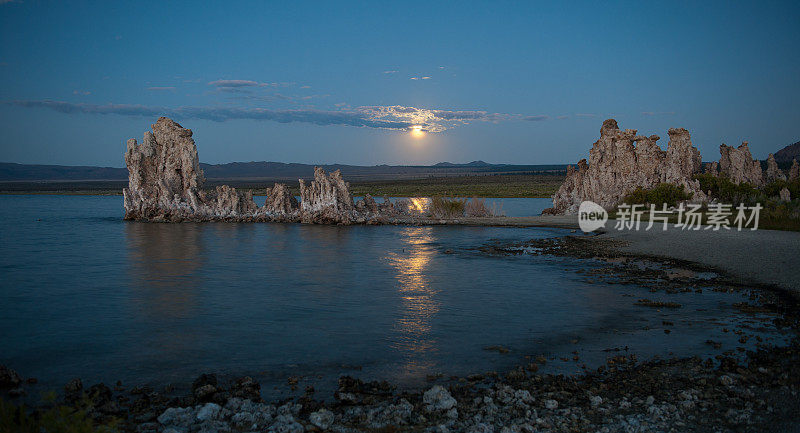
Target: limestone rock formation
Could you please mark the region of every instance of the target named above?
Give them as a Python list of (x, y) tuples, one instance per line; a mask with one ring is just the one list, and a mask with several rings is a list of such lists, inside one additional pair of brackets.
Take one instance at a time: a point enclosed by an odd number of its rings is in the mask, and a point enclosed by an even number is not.
[(152, 132), (146, 132), (142, 143), (138, 144), (135, 139), (128, 140), (125, 160), (129, 173), (129, 185), (123, 192), (124, 197), (125, 219), (151, 221), (195, 221), (245, 217), (254, 215), (256, 207), (250, 195), (237, 192), (234, 188), (225, 186), (217, 188), (215, 192), (207, 195), (203, 190), (204, 177), (199, 165), (197, 150), (190, 130), (165, 117), (161, 117), (152, 127)]
[(791, 167), (789, 171), (788, 179), (790, 182), (795, 180), (800, 179), (800, 163), (795, 159), (793, 162)]
[(268, 190), (264, 206), (259, 208), (253, 200), (251, 191), (241, 192), (225, 184), (210, 191), (203, 190), (204, 179), (192, 131), (165, 117), (161, 117), (144, 136), (142, 144), (133, 139), (128, 140), (125, 160), (129, 173), (129, 186), (123, 190), (125, 219), (156, 222), (213, 221), (266, 222), (270, 221), (330, 224), (392, 223), (387, 217), (408, 216), (406, 204), (393, 204), (386, 196), (380, 205), (369, 194), (356, 203), (349, 191), (349, 186), (338, 170), (328, 174), (321, 167), (315, 167), (314, 180), (308, 184), (300, 179), (301, 203), (296, 199), (285, 184), (276, 184)]
[(300, 211), (301, 221), (309, 223), (336, 223), (349, 224), (359, 220), (355, 207), (354, 201), (349, 192), (349, 185), (343, 180), (340, 170), (336, 170), (329, 175), (320, 167), (315, 167), (314, 180), (308, 185), (300, 178), (300, 194), (301, 198)]
[(763, 178), (760, 162), (753, 159), (751, 152), (750, 153), (748, 142), (744, 142), (737, 148), (721, 144), (720, 149), (721, 156), (719, 161), (720, 175), (724, 175), (737, 184), (745, 182), (757, 187), (764, 185)]
[(699, 151), (692, 145), (689, 132), (682, 128), (673, 128), (668, 131), (670, 138), (665, 152), (656, 144), (659, 139), (657, 135), (647, 136), (637, 135), (637, 131), (632, 129), (620, 130), (615, 119), (609, 119), (603, 122), (600, 139), (595, 143), (590, 151), (589, 162), (583, 159), (577, 163), (577, 170), (572, 166), (568, 166), (566, 179), (553, 198), (554, 206), (544, 212), (554, 214), (574, 214), (583, 200), (591, 200), (608, 209), (616, 205), (628, 194), (638, 187), (652, 188), (661, 183), (671, 183), (683, 186), (698, 201), (705, 199), (698, 182), (691, 177), (702, 169)]
[(705, 170), (704, 172), (708, 174), (710, 174), (714, 176), (718, 176), (719, 174), (719, 163), (716, 161), (706, 164)]
[(299, 213), (299, 205), (297, 200), (291, 193), (285, 184), (277, 183), (273, 187), (267, 191), (267, 197), (265, 201), (264, 209), (266, 213), (276, 219), (285, 219), (290, 220), (297, 217)]
[(770, 153), (767, 160), (767, 168), (764, 174), (764, 183), (770, 183), (779, 180), (786, 180), (786, 177), (782, 170), (778, 167), (777, 163), (773, 154)]

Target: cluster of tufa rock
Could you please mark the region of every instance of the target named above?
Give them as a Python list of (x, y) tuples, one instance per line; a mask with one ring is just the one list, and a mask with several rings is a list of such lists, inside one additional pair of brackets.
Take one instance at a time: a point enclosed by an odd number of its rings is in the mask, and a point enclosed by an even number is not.
[(588, 163), (585, 158), (578, 162), (578, 169), (568, 166), (566, 179), (553, 198), (554, 206), (545, 212), (555, 214), (575, 214), (582, 201), (591, 200), (606, 208), (610, 208), (617, 204), (628, 194), (639, 187), (652, 188), (661, 183), (671, 183), (684, 186), (685, 190), (699, 199), (704, 197), (699, 184), (692, 176), (701, 170), (700, 152), (691, 143), (689, 132), (682, 128), (673, 128), (668, 131), (670, 137), (666, 152), (655, 143), (661, 138), (655, 135), (647, 136), (637, 135), (637, 131), (632, 129), (620, 130), (615, 119), (609, 119), (603, 122), (600, 139), (593, 144)]
[[(590, 152), (589, 161), (583, 159), (578, 162), (576, 170), (572, 165), (567, 166), (567, 178), (553, 197), (553, 207), (545, 210), (545, 214), (576, 214), (582, 201), (590, 200), (607, 209), (611, 209), (637, 188), (650, 189), (662, 183), (668, 183), (683, 186), (693, 202), (705, 202), (710, 198), (701, 190), (699, 182), (693, 177), (703, 170), (699, 151), (692, 144), (689, 132), (683, 128), (672, 128), (668, 130), (669, 138), (666, 152), (656, 144), (661, 137), (637, 135), (637, 130), (630, 129), (620, 130), (615, 119), (607, 119), (602, 125), (599, 140), (595, 142)], [(767, 160), (767, 170), (763, 172), (759, 161), (753, 159), (747, 141), (737, 148), (721, 144), (720, 149), (720, 161), (708, 165), (705, 171), (716, 176), (724, 176), (737, 183), (746, 182), (758, 187), (777, 180), (794, 180), (800, 178), (800, 166), (795, 159), (788, 177), (781, 171), (772, 153)], [(788, 199), (782, 190), (781, 199)]]
[(250, 191), (241, 192), (227, 185), (218, 186), (213, 192), (202, 189), (205, 182), (192, 132), (166, 117), (161, 117), (144, 136), (141, 145), (134, 139), (128, 140), (125, 160), (129, 173), (129, 186), (123, 190), (125, 219), (158, 222), (203, 221), (266, 221), (338, 224), (373, 223), (405, 212), (406, 207), (393, 205), (387, 198), (380, 205), (369, 195), (355, 204), (348, 187), (338, 170), (328, 175), (322, 168), (315, 167), (314, 180), (307, 184), (300, 179), (300, 203), (291, 193), (287, 185), (279, 183), (267, 191), (267, 198), (263, 207), (256, 206)]

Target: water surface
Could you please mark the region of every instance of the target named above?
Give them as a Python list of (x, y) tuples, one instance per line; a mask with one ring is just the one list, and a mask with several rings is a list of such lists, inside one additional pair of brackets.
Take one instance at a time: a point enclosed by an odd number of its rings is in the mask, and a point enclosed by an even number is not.
[[(685, 304), (680, 310), (657, 312), (632, 304), (637, 297), (659, 298), (642, 287), (593, 283), (574, 271), (596, 265), (575, 259), (537, 256), (493, 257), (477, 250), (481, 245), (564, 235), (566, 230), (539, 228), (352, 226), (212, 223), (153, 224), (122, 221), (122, 197), (68, 196), (0, 196), (0, 361), (55, 389), (72, 377), (82, 377), (85, 383), (122, 381), (131, 384), (187, 383), (201, 372), (254, 376), (266, 384), (281, 384), (292, 374), (310, 381), (331, 381), (341, 374), (386, 379), (408, 386), (420, 386), (431, 373), (464, 374), (509, 368), (537, 355), (563, 356), (579, 349), (583, 363), (602, 362), (608, 354), (604, 349), (627, 345), (647, 355), (708, 353), (707, 338), (734, 343), (736, 336), (721, 333), (719, 324), (737, 320), (730, 304), (744, 300), (741, 296), (710, 292), (673, 295), (668, 299)], [(675, 322), (672, 335), (665, 335), (660, 325), (664, 319)], [(496, 344), (512, 349), (507, 355), (483, 349)], [(539, 205), (519, 201), (520, 209)], [(266, 387), (265, 393), (285, 391)]]

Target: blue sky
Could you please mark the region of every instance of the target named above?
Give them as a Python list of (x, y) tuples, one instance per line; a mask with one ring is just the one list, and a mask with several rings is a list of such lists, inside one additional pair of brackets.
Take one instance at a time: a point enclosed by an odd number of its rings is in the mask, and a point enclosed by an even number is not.
[[(587, 155), (604, 118), (615, 117), (622, 127), (660, 136), (666, 148), (668, 127), (687, 127), (706, 161), (719, 159), (719, 143), (736, 145), (747, 139), (759, 159), (800, 138), (800, 4), (793, 2), (335, 2), (146, 2), (0, 1), (0, 162), (122, 166), (126, 138), (139, 138), (162, 113), (193, 129), (202, 162), (261, 161), (366, 164), (424, 164), (442, 161), (541, 164), (574, 162)], [(419, 139), (409, 132), (414, 126), (427, 132)]]

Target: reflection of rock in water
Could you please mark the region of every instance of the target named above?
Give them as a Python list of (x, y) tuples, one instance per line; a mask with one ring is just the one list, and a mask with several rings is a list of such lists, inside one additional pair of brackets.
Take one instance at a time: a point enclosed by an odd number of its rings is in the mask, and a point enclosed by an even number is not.
[(431, 334), (431, 321), (439, 309), (440, 303), (434, 298), (437, 292), (430, 284), (426, 275), (426, 270), (435, 251), (431, 244), (433, 240), (431, 227), (408, 227), (401, 232), (406, 246), (403, 252), (389, 254), (388, 259), (397, 272), (396, 278), (399, 284), (399, 292), (401, 296), (403, 310), (401, 318), (396, 322), (395, 329), (401, 334), (393, 346), (401, 352), (405, 360), (404, 375), (415, 377), (431, 371), (435, 364), (427, 355), (436, 349), (436, 341)]
[(193, 316), (198, 303), (197, 295), (200, 289), (199, 272), (205, 264), (201, 236), (201, 227), (194, 224), (149, 224), (131, 223), (126, 225), (129, 277), (131, 281), (132, 301), (139, 303), (131, 308), (141, 322), (155, 331), (151, 335), (157, 335), (157, 341), (153, 342), (161, 349), (173, 350), (190, 347), (193, 336), (188, 331), (191, 327), (180, 326), (180, 322)]

